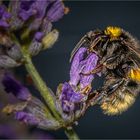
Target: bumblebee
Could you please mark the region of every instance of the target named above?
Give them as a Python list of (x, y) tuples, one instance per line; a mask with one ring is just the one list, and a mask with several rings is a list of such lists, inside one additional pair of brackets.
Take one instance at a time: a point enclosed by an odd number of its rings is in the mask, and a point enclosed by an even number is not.
[(81, 46), (83, 46), (87, 48), (87, 53), (95, 53), (98, 55), (99, 59), (98, 63), (95, 69), (94, 69), (88, 73), (81, 73), (85, 75), (95, 74), (101, 72), (104, 76), (105, 78), (104, 83), (102, 87), (94, 91), (93, 93), (89, 94), (87, 101), (87, 106), (96, 105), (94, 104), (99, 104), (104, 113), (109, 115), (113, 115), (120, 114), (128, 109), (134, 102), (137, 96), (140, 91), (140, 45), (137, 39), (136, 39), (129, 33), (122, 29), (123, 28), (110, 26), (103, 30), (96, 30), (88, 32), (79, 42), (72, 52), (70, 60), (74, 57), (75, 54)]

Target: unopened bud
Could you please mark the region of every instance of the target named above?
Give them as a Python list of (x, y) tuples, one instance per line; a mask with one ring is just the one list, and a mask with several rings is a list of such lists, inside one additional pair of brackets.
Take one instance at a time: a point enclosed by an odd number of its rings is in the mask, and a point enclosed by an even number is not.
[(20, 47), (16, 45), (13, 45), (13, 46), (7, 49), (7, 54), (12, 58), (15, 60), (20, 60), (22, 56), (20, 49)]
[(18, 63), (14, 60), (8, 56), (6, 55), (1, 55), (0, 58), (0, 68), (10, 68), (15, 67), (21, 65)]
[(59, 35), (59, 33), (55, 28), (54, 30), (47, 34), (42, 40), (43, 48), (44, 50), (52, 47), (57, 40)]
[(38, 54), (42, 49), (42, 43), (39, 42), (35, 40), (35, 41), (32, 42), (29, 48), (29, 51), (32, 56), (34, 56)]

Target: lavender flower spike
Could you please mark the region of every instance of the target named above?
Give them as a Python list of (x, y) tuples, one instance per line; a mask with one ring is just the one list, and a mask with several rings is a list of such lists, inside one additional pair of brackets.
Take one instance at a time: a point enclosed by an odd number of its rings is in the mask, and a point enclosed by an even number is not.
[(77, 52), (74, 57), (72, 61), (70, 72), (70, 83), (75, 86), (79, 86), (81, 90), (85, 88), (90, 85), (91, 85), (91, 83), (94, 77), (91, 73), (91, 75), (83, 75), (84, 73), (88, 73), (92, 71), (96, 66), (98, 61), (98, 56), (94, 53), (92, 53), (88, 54), (87, 52), (87, 48), (81, 47)]
[(8, 22), (9, 18), (10, 20), (11, 14), (6, 11), (6, 7), (4, 5), (0, 5), (0, 27), (6, 28), (10, 26)]
[(11, 76), (9, 74), (5, 74), (2, 80), (2, 83), (4, 87), (6, 92), (8, 93), (12, 93), (14, 95), (19, 99), (25, 101), (30, 99), (31, 97), (31, 95), (28, 89), (25, 87)]

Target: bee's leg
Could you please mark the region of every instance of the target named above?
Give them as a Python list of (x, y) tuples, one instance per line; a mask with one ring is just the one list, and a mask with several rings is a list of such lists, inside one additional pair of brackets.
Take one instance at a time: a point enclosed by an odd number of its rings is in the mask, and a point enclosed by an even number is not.
[[(89, 49), (87, 50), (90, 52), (94, 52), (94, 48), (99, 42), (103, 40), (103, 37), (106, 37), (104, 35), (100, 35), (95, 39), (94, 40), (90, 45)], [(104, 47), (107, 46), (108, 42), (108, 39), (107, 41), (104, 46)]]
[(100, 65), (96, 65), (98, 66), (89, 72), (87, 73), (81, 73), (82, 75), (86, 75), (87, 76), (93, 74), (95, 74), (101, 72), (101, 70), (102, 70), (104, 66), (102, 64), (98, 64)]
[(75, 54), (82, 45), (83, 47), (83, 44), (87, 42), (87, 43), (91, 43), (90, 42), (88, 39), (89, 37), (89, 40), (91, 36), (93, 31), (89, 31), (86, 35), (85, 34), (77, 44), (73, 50), (71, 54), (70, 61), (70, 63), (72, 59)]
[(70, 58), (69, 62), (70, 61), (71, 62), (75, 54), (82, 45), (83, 44), (87, 41), (86, 40), (87, 35), (86, 35), (84, 36), (83, 36), (81, 40), (80, 40), (72, 51)]
[[(112, 82), (108, 83), (107, 82), (107, 86), (106, 84), (104, 88), (105, 89), (105, 93), (106, 93), (108, 97), (110, 95), (116, 90), (124, 83), (124, 79), (118, 79), (117, 81), (110, 83)], [(104, 91), (103, 90), (103, 92), (104, 92)]]
[(107, 80), (104, 87), (96, 91), (95, 91), (89, 95), (87, 102), (88, 106), (92, 106), (96, 104), (100, 104), (103, 100), (105, 98), (109, 96), (115, 92), (123, 83), (124, 85), (124, 79), (118, 79), (117, 81), (115, 80), (116, 81), (112, 80), (112, 81), (107, 79)]
[(100, 36), (98, 37), (91, 43), (89, 48), (88, 49), (89, 54), (90, 52), (94, 52), (94, 48), (99, 42), (100, 40), (101, 42), (102, 37)]

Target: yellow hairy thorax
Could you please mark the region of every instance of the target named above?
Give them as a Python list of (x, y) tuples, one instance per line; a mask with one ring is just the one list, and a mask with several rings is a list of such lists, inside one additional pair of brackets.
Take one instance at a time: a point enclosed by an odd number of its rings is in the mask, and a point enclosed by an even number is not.
[(106, 31), (104, 31), (106, 35), (109, 35), (111, 40), (116, 39), (122, 34), (122, 32), (121, 28), (117, 27), (109, 26), (104, 30)]

